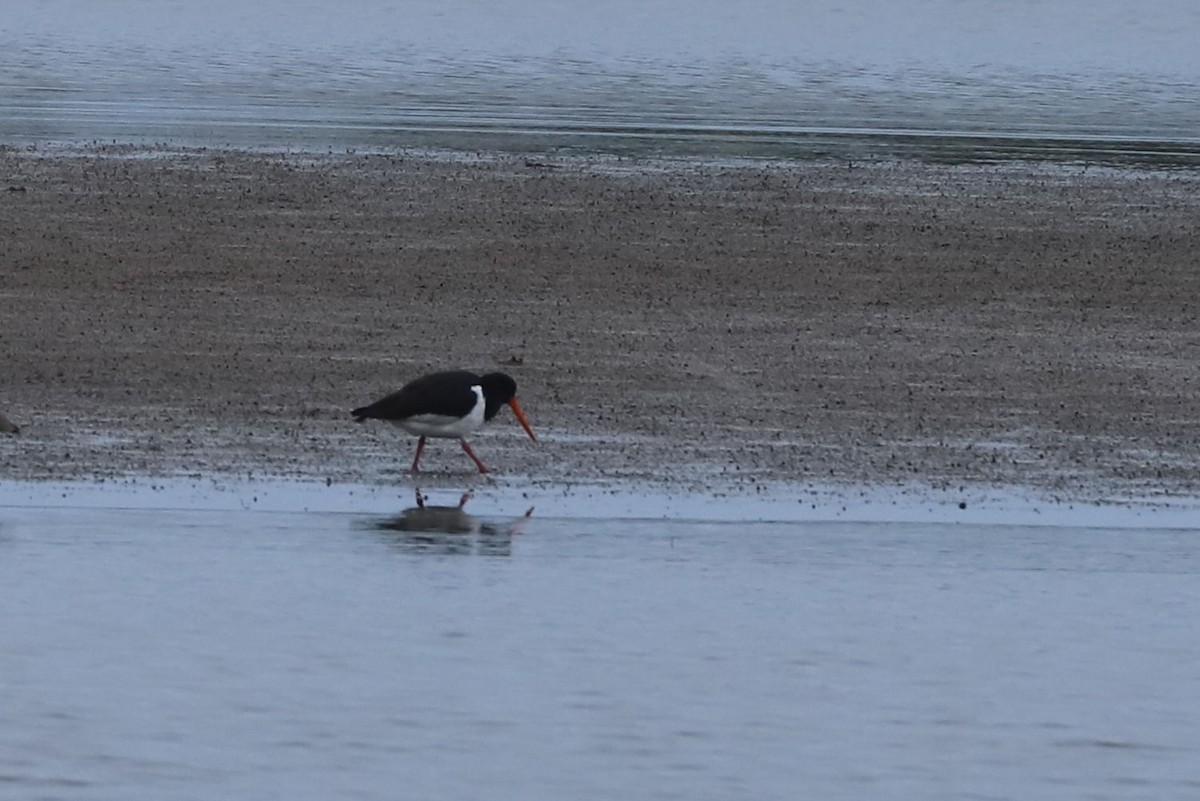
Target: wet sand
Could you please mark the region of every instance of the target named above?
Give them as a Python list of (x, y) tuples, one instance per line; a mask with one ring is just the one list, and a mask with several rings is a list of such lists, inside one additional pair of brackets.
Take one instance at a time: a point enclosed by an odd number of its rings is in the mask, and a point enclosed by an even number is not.
[[(500, 475), (542, 485), (639, 481), (709, 493), (773, 482), (929, 487), (1023, 487), (1065, 499), (1195, 495), (1200, 438), (1197, 221), (1200, 217), (1200, 176), (1194, 173), (1031, 166), (936, 166), (920, 164), (711, 165), (595, 159), (451, 158), (419, 155), (296, 155), (110, 148), (75, 151), (0, 150), (1, 411), (23, 430), (0, 438), (4, 478), (70, 480), (129, 476), (283, 476), (344, 482), (406, 484), (414, 439), (385, 425), (354, 425), (347, 412), (428, 370), (450, 367), (508, 371), (542, 443), (534, 447), (507, 413), (472, 440), (478, 452)], [(475, 469), (453, 442), (433, 442), (422, 464), (435, 475), (471, 477)]]

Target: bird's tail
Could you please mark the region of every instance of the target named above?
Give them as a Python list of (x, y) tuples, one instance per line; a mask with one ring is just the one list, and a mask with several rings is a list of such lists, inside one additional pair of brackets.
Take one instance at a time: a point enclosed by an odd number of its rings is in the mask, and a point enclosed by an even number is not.
[(356, 423), (361, 423), (370, 417), (370, 407), (360, 407), (352, 410), (350, 413)]

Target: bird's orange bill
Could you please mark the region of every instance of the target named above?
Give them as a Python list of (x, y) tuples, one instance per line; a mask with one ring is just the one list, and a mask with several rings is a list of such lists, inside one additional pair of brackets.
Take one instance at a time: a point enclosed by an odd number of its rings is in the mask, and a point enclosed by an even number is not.
[(530, 437), (532, 441), (537, 442), (537, 438), (523, 412), (516, 398), (512, 397), (508, 402), (518, 420)]

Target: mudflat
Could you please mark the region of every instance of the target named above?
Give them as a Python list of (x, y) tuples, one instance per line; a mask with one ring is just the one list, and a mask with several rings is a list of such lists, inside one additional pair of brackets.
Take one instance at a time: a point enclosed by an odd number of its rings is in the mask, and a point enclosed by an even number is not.
[[(0, 438), (4, 478), (96, 479), (133, 475), (271, 475), (345, 482), (402, 482), (416, 442), (385, 425), (356, 425), (347, 412), (430, 370), (452, 367), (510, 372), (541, 443), (534, 446), (507, 412), (472, 438), (476, 451), (500, 474), (537, 482), (656, 482), (696, 491), (777, 482), (945, 487), (1016, 485), (1067, 498), (1196, 495), (1200, 448), (1200, 239), (1200, 176), (1193, 172), (1100, 169), (1069, 165), (731, 164), (560, 157), (453, 157), (421, 154), (317, 155), (123, 148), (0, 151), (0, 411), (23, 430)], [(469, 476), (475, 469), (453, 442), (432, 442), (422, 464), (435, 475)]]

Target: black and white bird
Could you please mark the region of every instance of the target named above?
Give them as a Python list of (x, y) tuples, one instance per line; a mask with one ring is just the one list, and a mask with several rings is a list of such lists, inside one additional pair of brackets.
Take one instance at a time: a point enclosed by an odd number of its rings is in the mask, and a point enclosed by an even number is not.
[(411, 472), (417, 473), (427, 437), (459, 439), (463, 450), (471, 458), (482, 473), (489, 473), (489, 469), (472, 450), (465, 437), (495, 417), (503, 404), (509, 406), (533, 442), (537, 439), (516, 398), (516, 382), (509, 375), (497, 372), (480, 375), (466, 371), (447, 371), (429, 374), (415, 379), (398, 390), (369, 405), (351, 410), (356, 423), (371, 419), (383, 420), (419, 437)]

